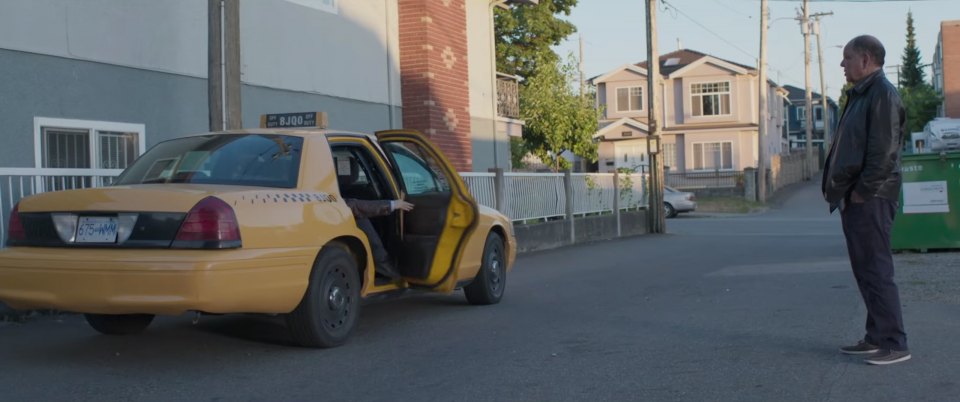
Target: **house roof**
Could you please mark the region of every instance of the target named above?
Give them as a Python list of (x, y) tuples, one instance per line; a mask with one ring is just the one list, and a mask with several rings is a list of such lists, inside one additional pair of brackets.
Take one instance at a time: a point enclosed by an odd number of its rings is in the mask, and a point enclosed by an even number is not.
[(604, 137), (606, 134), (611, 132), (618, 127), (628, 126), (648, 134), (649, 130), (648, 125), (636, 120), (632, 118), (625, 117), (614, 121), (611, 121), (601, 124), (601, 128), (595, 133), (593, 134), (592, 138)]
[[(698, 51), (687, 49), (681, 49), (660, 56), (660, 71), (661, 75), (670, 78), (681, 73), (685, 70), (702, 64), (709, 63), (723, 67), (741, 74), (745, 74), (752, 73), (756, 71), (754, 67), (741, 64), (709, 55)], [(604, 74), (590, 78), (589, 81), (594, 84), (604, 81), (616, 73), (623, 71), (631, 71), (645, 76), (647, 73), (647, 61), (625, 65)]]
[[(788, 92), (788, 100), (795, 104), (799, 102), (802, 105), (805, 101), (805, 89), (796, 87), (791, 85), (787, 85), (783, 86)], [(812, 95), (812, 100), (815, 101), (819, 100), (821, 98), (821, 94), (813, 90)], [(828, 96), (827, 98), (828, 104), (832, 105), (836, 105), (836, 103), (833, 99)]]
[[(689, 49), (680, 49), (660, 56), (660, 71), (662, 75), (670, 75), (679, 70), (680, 70), (705, 58), (709, 58), (736, 66), (749, 71), (755, 71), (754, 67), (741, 64), (713, 56), (697, 51)], [(637, 66), (646, 70), (647, 68), (647, 61), (643, 61), (635, 64)], [(678, 59), (675, 61), (671, 61), (669, 66), (665, 64), (672, 59)]]

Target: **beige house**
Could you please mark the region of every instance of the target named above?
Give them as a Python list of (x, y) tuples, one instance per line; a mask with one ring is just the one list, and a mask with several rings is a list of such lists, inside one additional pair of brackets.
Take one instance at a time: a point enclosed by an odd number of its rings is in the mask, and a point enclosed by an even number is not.
[[(757, 166), (759, 122), (758, 104), (759, 100), (758, 75), (754, 68), (725, 60), (692, 50), (684, 49), (660, 56), (660, 70), (663, 77), (662, 87), (657, 88), (663, 101), (662, 136), (664, 165), (672, 172), (736, 171)], [(598, 130), (594, 137), (599, 143), (598, 168), (600, 172), (611, 172), (621, 167), (644, 172), (648, 166), (647, 153), (648, 118), (646, 62), (624, 66), (589, 80), (597, 88), (597, 104), (605, 109)], [(769, 80), (765, 85), (768, 91), (769, 117), (767, 121), (767, 134), (763, 140), (769, 157), (784, 152), (781, 137), (783, 128), (785, 99), (787, 92)]]

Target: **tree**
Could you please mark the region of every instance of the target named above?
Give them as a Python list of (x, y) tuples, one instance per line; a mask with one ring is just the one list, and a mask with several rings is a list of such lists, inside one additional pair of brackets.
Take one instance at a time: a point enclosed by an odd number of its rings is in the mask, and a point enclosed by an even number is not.
[(900, 69), (898, 85), (902, 88), (912, 88), (924, 83), (925, 79), (925, 74), (922, 68), (920, 51), (916, 45), (916, 40), (912, 12), (908, 12), (907, 21), (907, 30), (906, 39), (907, 43), (903, 54)]
[(917, 86), (900, 88), (900, 94), (906, 112), (907, 120), (907, 132), (903, 134), (909, 138), (910, 133), (922, 131), (925, 125), (936, 117), (942, 100), (933, 87), (925, 82)]
[(495, 14), (495, 29), (497, 68), (499, 72), (520, 76), (526, 81), (530, 79), (539, 64), (555, 64), (560, 58), (550, 47), (558, 45), (567, 37), (576, 31), (576, 27), (570, 22), (557, 18), (558, 13), (569, 16), (572, 8), (577, 4), (577, 0), (542, 0), (536, 5), (513, 6), (507, 9), (496, 9)]
[(594, 108), (588, 96), (582, 97), (573, 91), (576, 74), (576, 64), (571, 57), (566, 64), (559, 61), (538, 64), (527, 84), (520, 89), (520, 102), (521, 116), (526, 122), (523, 131), (523, 137), (526, 149), (551, 166), (556, 171), (570, 168), (570, 163), (560, 155), (568, 151), (594, 162), (597, 158), (597, 145), (592, 139), (592, 135), (597, 130), (600, 111)]

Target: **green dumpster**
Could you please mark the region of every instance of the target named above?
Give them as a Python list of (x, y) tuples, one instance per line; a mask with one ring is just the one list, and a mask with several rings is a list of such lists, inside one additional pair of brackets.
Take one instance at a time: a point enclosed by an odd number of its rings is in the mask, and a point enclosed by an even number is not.
[(949, 152), (937, 154), (904, 154), (902, 158), (902, 169), (903, 187), (901, 192), (899, 209), (896, 216), (891, 235), (891, 245), (893, 250), (919, 250), (960, 248), (960, 152)]

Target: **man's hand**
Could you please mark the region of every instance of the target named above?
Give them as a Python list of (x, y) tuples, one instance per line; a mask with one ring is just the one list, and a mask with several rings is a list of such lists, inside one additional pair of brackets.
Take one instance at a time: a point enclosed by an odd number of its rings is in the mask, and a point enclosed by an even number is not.
[(856, 204), (861, 204), (865, 202), (866, 200), (862, 197), (855, 191), (851, 191), (850, 198), (850, 202)]
[(393, 202), (394, 210), (398, 210), (409, 211), (413, 210), (414, 204), (408, 202), (403, 200), (394, 200)]

